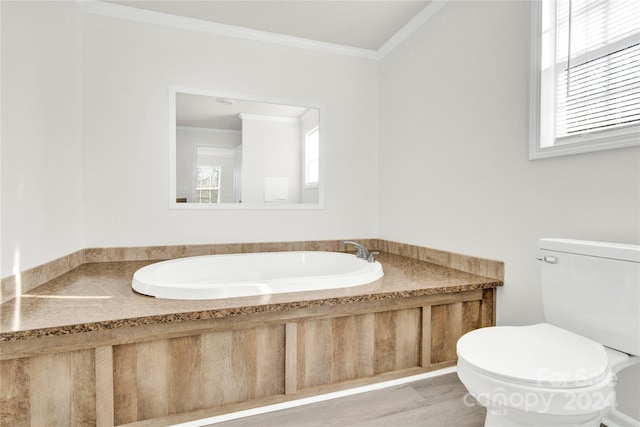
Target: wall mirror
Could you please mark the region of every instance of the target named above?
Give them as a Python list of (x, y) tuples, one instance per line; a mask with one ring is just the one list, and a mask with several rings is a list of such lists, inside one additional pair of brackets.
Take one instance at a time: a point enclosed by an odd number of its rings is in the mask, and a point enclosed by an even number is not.
[(324, 111), (321, 105), (306, 102), (255, 97), (238, 94), (174, 87), (170, 87), (170, 209), (322, 209), (324, 173)]

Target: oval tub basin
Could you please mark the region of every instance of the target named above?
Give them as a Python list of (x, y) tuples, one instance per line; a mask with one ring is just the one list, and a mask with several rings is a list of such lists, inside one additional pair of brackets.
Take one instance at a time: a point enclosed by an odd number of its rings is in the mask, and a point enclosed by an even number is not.
[(312, 251), (302, 252), (276, 252), (199, 256), (164, 261), (146, 266), (135, 272), (132, 282), (132, 288), (139, 293), (160, 298), (183, 299), (215, 299), (339, 288), (357, 286), (372, 282), (384, 276), (381, 264), (377, 261), (372, 263), (347, 253)]

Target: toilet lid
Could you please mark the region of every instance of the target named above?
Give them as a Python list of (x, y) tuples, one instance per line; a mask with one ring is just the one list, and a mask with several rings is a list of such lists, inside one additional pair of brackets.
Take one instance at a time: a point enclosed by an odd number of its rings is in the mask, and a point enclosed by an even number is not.
[(460, 338), (457, 344), (458, 357), (475, 369), (485, 374), (519, 382), (531, 383), (542, 387), (573, 388), (591, 385), (602, 381), (608, 373), (608, 359), (604, 348), (601, 344), (571, 332), (546, 323), (536, 325), (517, 327), (493, 327), (477, 329), (466, 334)]

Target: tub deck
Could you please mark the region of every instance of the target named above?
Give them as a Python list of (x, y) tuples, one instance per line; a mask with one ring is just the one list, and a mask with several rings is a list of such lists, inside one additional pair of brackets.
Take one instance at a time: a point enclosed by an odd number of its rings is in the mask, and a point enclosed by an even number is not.
[(383, 266), (384, 277), (372, 283), (348, 288), (278, 294), (263, 296), (198, 301), (158, 299), (137, 294), (131, 289), (131, 279), (134, 272), (153, 261), (138, 261), (95, 263), (85, 264), (35, 289), (19, 298), (11, 300), (1, 305), (0, 341), (4, 342), (90, 331), (119, 329), (133, 326), (227, 317), (274, 311), (287, 311), (305, 307), (338, 305), (362, 302), (451, 293), (493, 288), (503, 285), (501, 281), (393, 254), (381, 253), (377, 258)]
[(502, 281), (384, 252), (378, 258), (384, 268), (384, 277), (370, 284), (346, 288), (219, 300), (162, 300), (136, 294), (131, 289), (132, 274), (149, 261), (134, 261), (85, 264), (1, 306), (0, 353), (0, 421), (14, 425), (30, 425), (51, 417), (52, 405), (64, 412), (56, 415), (59, 425), (164, 425), (415, 374), (456, 364), (455, 341), (466, 331), (495, 324), (495, 289)]

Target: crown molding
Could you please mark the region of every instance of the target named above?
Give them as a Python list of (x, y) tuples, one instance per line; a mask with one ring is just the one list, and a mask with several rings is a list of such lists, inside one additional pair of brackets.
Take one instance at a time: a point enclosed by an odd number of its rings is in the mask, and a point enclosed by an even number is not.
[(94, 0), (75, 0), (78, 6), (82, 12), (168, 26), (184, 29), (205, 32), (225, 36), (283, 45), (367, 59), (378, 59), (377, 51), (324, 42), (235, 26), (147, 10), (130, 7)]
[(125, 19), (152, 24), (164, 25), (187, 30), (198, 31), (230, 37), (276, 44), (359, 58), (380, 60), (397, 47), (441, 9), (450, 0), (433, 0), (410, 21), (395, 34), (378, 50), (365, 49), (291, 36), (212, 22), (200, 19), (190, 18), (110, 3), (97, 0), (76, 0), (76, 3), (82, 12)]
[(383, 46), (378, 49), (377, 54), (379, 60), (383, 59), (386, 55), (392, 51), (441, 9), (450, 0), (433, 0), (403, 27), (386, 42)]
[(174, 15), (148, 10), (129, 7), (97, 0), (75, 0), (78, 6), (82, 12), (155, 24), (231, 37), (277, 44), (366, 59), (381, 60), (439, 11), (449, 0), (433, 0), (410, 21), (395, 34), (381, 47), (377, 50), (358, 48), (269, 32)]

